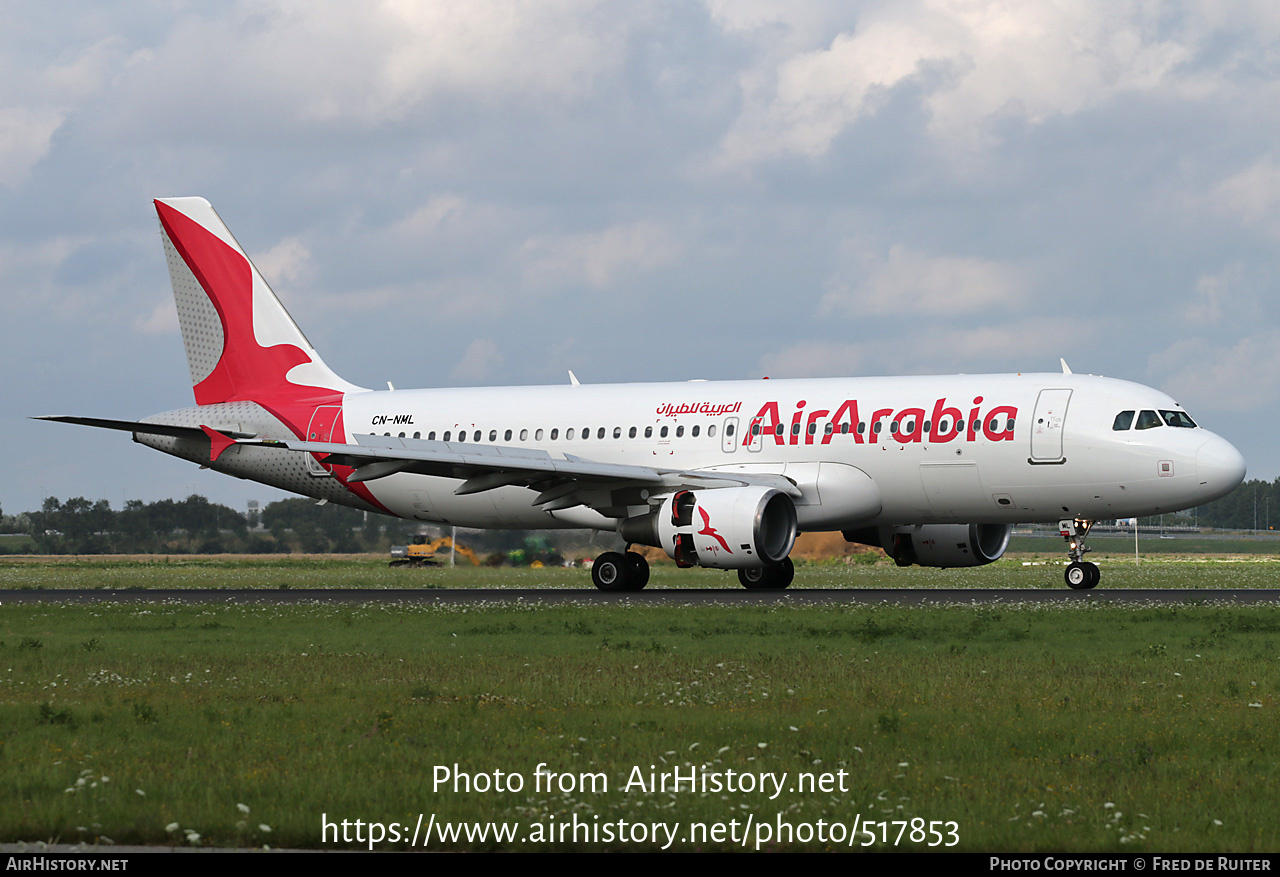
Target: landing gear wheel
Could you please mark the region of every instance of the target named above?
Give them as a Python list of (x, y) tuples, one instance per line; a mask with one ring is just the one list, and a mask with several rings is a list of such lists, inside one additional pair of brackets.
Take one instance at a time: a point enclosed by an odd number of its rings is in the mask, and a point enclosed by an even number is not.
[(1066, 584), (1073, 589), (1085, 590), (1094, 588), (1100, 580), (1100, 572), (1096, 564), (1089, 562), (1077, 562), (1069, 563), (1064, 573)]
[(1064, 573), (1064, 578), (1069, 588), (1082, 590), (1094, 588), (1100, 581), (1100, 572), (1096, 564), (1084, 561), (1083, 557), (1090, 549), (1085, 546), (1085, 542), (1093, 525), (1092, 521), (1077, 518), (1058, 522), (1060, 533), (1066, 542), (1069, 563)]
[(625, 590), (629, 579), (630, 564), (622, 554), (615, 552), (606, 552), (596, 558), (591, 568), (592, 581), (599, 590), (606, 591), (618, 591)]
[(738, 576), (741, 584), (748, 589), (757, 590), (784, 590), (792, 583), (794, 576), (794, 565), (789, 557), (779, 564), (761, 568), (739, 569)]
[(635, 591), (643, 590), (649, 579), (650, 570), (646, 559), (641, 555), (635, 552), (627, 552), (623, 555), (627, 563), (627, 578), (624, 590)]

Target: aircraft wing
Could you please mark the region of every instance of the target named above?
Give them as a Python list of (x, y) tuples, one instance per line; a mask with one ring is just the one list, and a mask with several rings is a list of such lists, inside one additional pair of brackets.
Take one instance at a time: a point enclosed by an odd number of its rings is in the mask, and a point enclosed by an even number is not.
[[(372, 435), (355, 435), (356, 444), (250, 439), (235, 444), (262, 445), (316, 454), (324, 463), (352, 467), (347, 483), (367, 482), (401, 472), (460, 479), (462, 483), (453, 492), (463, 496), (510, 485), (539, 489), (533, 504), (549, 512), (584, 504), (612, 517), (626, 514), (624, 507), (643, 502), (639, 491), (647, 489), (650, 493), (753, 485), (773, 487), (796, 497), (802, 495), (795, 483), (781, 475), (672, 469), (628, 464), (603, 463), (572, 455), (554, 456), (545, 450), (493, 445), (447, 442)], [(634, 494), (635, 503), (628, 500), (627, 493)]]

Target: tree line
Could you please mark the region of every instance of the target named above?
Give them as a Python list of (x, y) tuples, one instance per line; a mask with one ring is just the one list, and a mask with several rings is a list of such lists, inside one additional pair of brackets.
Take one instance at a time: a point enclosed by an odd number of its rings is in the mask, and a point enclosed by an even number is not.
[(149, 503), (129, 499), (121, 510), (113, 509), (107, 500), (46, 498), (40, 509), (14, 516), (0, 515), (0, 531), (29, 536), (25, 544), (0, 551), (46, 554), (245, 553), (257, 554), (286, 553), (297, 550), (309, 553), (353, 553), (384, 550), (392, 538), (404, 536), (404, 530), (416, 530), (416, 525), (336, 505), (318, 506), (312, 499), (287, 499), (268, 504), (254, 521), (245, 514), (195, 493), (183, 500), (167, 499)]
[(1246, 481), (1225, 497), (1191, 511), (1181, 513), (1178, 517), (1189, 518), (1201, 527), (1237, 530), (1280, 530), (1280, 477), (1271, 482), (1258, 479)]

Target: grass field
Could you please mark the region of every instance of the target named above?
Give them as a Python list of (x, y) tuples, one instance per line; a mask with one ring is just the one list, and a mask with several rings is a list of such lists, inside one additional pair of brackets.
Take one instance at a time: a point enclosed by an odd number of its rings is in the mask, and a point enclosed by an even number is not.
[[(691, 823), (735, 823), (753, 847), (821, 849), (833, 844), (802, 836), (820, 821), (847, 827), (870, 820), (906, 823), (901, 846), (912, 849), (910, 820), (955, 823), (961, 851), (1276, 851), (1280, 840), (1274, 809), (1280, 760), (1280, 616), (1275, 607), (1005, 608), (743, 607), (492, 606), (453, 608), (371, 604), (356, 606), (3, 605), (0, 613), (0, 841), (111, 839), (118, 843), (320, 847), (322, 819), (404, 824), (407, 838), (420, 812), (446, 822), (512, 823), (522, 841), (431, 839), (432, 849), (654, 849), (666, 840), (548, 843), (529, 836), (575, 818), (583, 825), (665, 825), (678, 833), (672, 849), (743, 848), (730, 840), (687, 839)], [(232, 563), (169, 564), (158, 578), (206, 587), (398, 584), (405, 579), (367, 561)], [(632, 768), (659, 774), (673, 768), (787, 775), (782, 792), (624, 789)], [(3, 587), (98, 581), (156, 583), (158, 564), (5, 565)], [(1140, 569), (1144, 585), (1184, 584), (1220, 569), (1239, 579), (1270, 564), (1150, 563)], [(435, 772), (455, 765), (472, 774), (520, 775), (521, 791), (465, 792), (433, 787)], [(583, 572), (498, 570), (501, 584), (583, 587)], [(1023, 588), (1042, 573), (1058, 588), (1058, 568), (1001, 564), (983, 570)], [(564, 779), (600, 773), (596, 790), (535, 788), (540, 762)], [(895, 588), (911, 570), (856, 566), (837, 571)], [(425, 584), (477, 585), (484, 572), (413, 571)], [(829, 791), (796, 789), (800, 774), (828, 775)], [(803, 567), (796, 583), (827, 586), (825, 567)], [(802, 833), (789, 841), (760, 835), (780, 822)]]

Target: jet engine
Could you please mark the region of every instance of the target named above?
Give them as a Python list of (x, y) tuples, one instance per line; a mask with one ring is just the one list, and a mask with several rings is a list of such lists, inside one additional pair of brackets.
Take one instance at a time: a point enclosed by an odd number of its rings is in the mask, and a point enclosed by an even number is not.
[(927, 524), (910, 526), (887, 526), (844, 531), (845, 540), (881, 547), (900, 567), (915, 564), (928, 567), (947, 568), (981, 566), (999, 559), (1007, 548), (1012, 530), (1012, 524)]
[(618, 531), (628, 542), (660, 547), (682, 567), (695, 566), (731, 569), (751, 569), (779, 564), (789, 556), (797, 534), (797, 516), (794, 504), (789, 496), (771, 487), (744, 487), (680, 491), (665, 499), (653, 513), (624, 520)]

